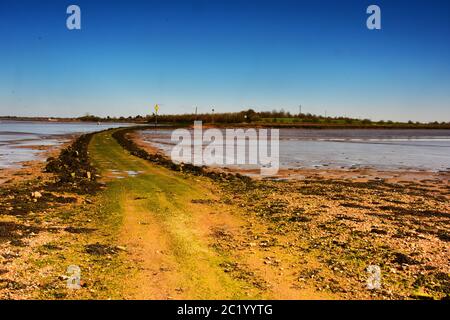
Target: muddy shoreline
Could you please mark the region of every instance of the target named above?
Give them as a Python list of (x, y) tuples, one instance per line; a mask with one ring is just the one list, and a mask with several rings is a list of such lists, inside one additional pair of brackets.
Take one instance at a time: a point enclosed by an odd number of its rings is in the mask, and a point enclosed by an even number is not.
[(70, 146), (81, 135), (61, 135), (56, 138), (61, 142), (55, 145), (41, 145), (19, 146), (13, 147), (16, 149), (20, 149), (39, 150), (41, 152), (35, 156), (35, 159), (28, 161), (16, 162), (13, 166), (5, 168), (0, 168), (0, 186), (5, 183), (13, 183), (29, 179), (33, 179), (41, 175), (45, 168), (47, 159), (51, 157), (57, 157), (62, 150)]
[[(381, 179), (364, 181), (310, 176), (300, 180), (256, 180), (240, 174), (189, 165), (179, 165), (150, 149), (145, 150), (133, 132), (141, 127), (114, 130), (112, 137), (133, 155), (183, 174), (187, 177), (202, 176), (210, 178), (220, 191), (214, 203), (233, 206), (245, 212), (243, 218), (249, 223), (237, 241), (232, 234), (222, 230), (214, 232), (217, 249), (232, 253), (246, 252), (262, 254), (263, 264), (277, 274), (285, 274), (293, 279), (292, 288), (313, 288), (317, 292), (332, 293), (343, 299), (450, 299), (450, 188), (447, 180), (389, 182)], [(26, 260), (36, 254), (41, 255), (35, 264), (40, 267), (46, 256), (52, 255), (59, 259), (57, 253), (63, 250), (60, 243), (54, 240), (62, 235), (68, 239), (84, 239), (80, 244), (72, 240), (78, 254), (96, 256), (98, 250), (107, 248), (107, 253), (95, 258), (92, 268), (104, 268), (115, 261), (118, 250), (115, 246), (105, 247), (96, 241), (93, 231), (105, 222), (101, 206), (95, 202), (95, 196), (104, 186), (91, 162), (88, 147), (94, 133), (80, 137), (57, 156), (48, 158), (45, 173), (34, 179), (0, 185), (0, 297), (10, 299), (35, 297), (41, 294), (50, 294), (55, 298), (65, 298), (64, 282), (51, 276), (48, 284), (35, 283), (33, 273), (21, 271)], [(382, 288), (378, 290), (366, 290), (367, 268), (371, 265), (380, 266), (382, 273)], [(241, 276), (243, 266), (231, 263), (222, 266), (225, 272)], [(54, 263), (60, 273), (64, 273), (63, 267), (71, 261), (58, 260)], [(199, 199), (193, 204), (207, 206), (209, 202)], [(254, 223), (265, 228), (260, 230), (252, 227)], [(93, 226), (94, 219), (99, 219), (99, 225)], [(101, 234), (110, 234), (105, 229)]]
[[(215, 166), (206, 168), (202, 167), (208, 171), (223, 172), (248, 176), (253, 179), (282, 180), (322, 179), (323, 178), (338, 179), (359, 182), (378, 181), (380, 180), (392, 183), (403, 182), (428, 182), (432, 183), (436, 181), (440, 183), (450, 183), (450, 171), (433, 171), (421, 169), (391, 169), (391, 170), (376, 168), (368, 166), (362, 166), (354, 168), (336, 168), (325, 165), (317, 168), (280, 168), (277, 174), (269, 177), (262, 177), (258, 168), (249, 169), (236, 167), (221, 167)], [(131, 129), (129, 136), (134, 143), (140, 148), (146, 150), (149, 154), (161, 156), (168, 158), (166, 152), (153, 144), (153, 143), (145, 140), (145, 136), (137, 131), (133, 134)], [(157, 144), (164, 144), (164, 142), (158, 141)], [(151, 126), (147, 129), (153, 129)]]
[[(95, 170), (91, 167), (87, 151), (87, 147), (92, 136), (92, 134), (81, 136), (61, 149), (51, 151), (46, 162), (35, 161), (28, 166), (19, 170), (16, 174), (21, 173), (21, 177), (0, 185), (0, 298), (5, 299), (26, 299), (35, 297), (38, 286), (34, 279), (36, 275), (29, 271), (24, 271), (29, 265), (29, 260), (46, 247), (39, 247), (54, 238), (59, 236), (60, 232), (77, 232), (77, 228), (71, 228), (61, 223), (59, 216), (76, 208), (86, 202), (86, 196), (94, 196), (101, 186), (96, 182)], [(50, 245), (48, 250), (55, 250)]]
[[(0, 202), (0, 210), (2, 216), (21, 217), (26, 217), (28, 214), (44, 210), (56, 205), (76, 202), (76, 198), (65, 195), (77, 195), (94, 194), (100, 187), (95, 174), (95, 170), (90, 164), (87, 149), (92, 133), (78, 137), (72, 144), (61, 150), (57, 156), (48, 158), (45, 164), (37, 163), (32, 167), (34, 171), (28, 175), (22, 176), (22, 179), (14, 180), (0, 185), (0, 192), (2, 199)], [(7, 240), (0, 233), (0, 241)]]
[[(207, 176), (219, 183), (227, 196), (222, 201), (236, 204), (246, 210), (249, 215), (269, 224), (268, 231), (262, 236), (249, 234), (249, 244), (257, 246), (264, 246), (270, 252), (271, 247), (287, 246), (277, 242), (279, 236), (291, 235), (293, 241), (286, 245), (307, 264), (309, 255), (316, 257), (320, 264), (307, 273), (298, 275), (300, 283), (313, 283), (318, 290), (330, 290), (350, 299), (450, 299), (450, 187), (447, 173), (398, 173), (393, 177), (383, 179), (381, 172), (333, 172), (335, 176), (302, 171), (304, 178), (288, 180), (267, 180), (251, 179), (238, 172), (212, 172), (210, 168), (188, 167), (194, 174)], [(168, 163), (168, 159), (142, 141), (130, 130), (126, 132), (116, 132), (115, 138), (133, 154), (181, 172), (183, 166)], [(383, 278), (383, 290), (365, 291), (366, 268), (370, 265), (380, 266)], [(232, 244), (222, 244), (228, 250)], [(268, 264), (272, 261), (269, 255)]]

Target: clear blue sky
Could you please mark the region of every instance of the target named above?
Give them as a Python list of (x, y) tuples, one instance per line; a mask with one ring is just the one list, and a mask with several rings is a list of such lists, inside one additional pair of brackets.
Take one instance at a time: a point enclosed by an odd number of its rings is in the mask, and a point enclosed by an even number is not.
[[(161, 103), (161, 113), (191, 113), (197, 105), (200, 112), (209, 112), (213, 105), (217, 112), (235, 111), (250, 107), (259, 110), (285, 109), (297, 113), (299, 104), (303, 104), (303, 111), (319, 114), (340, 115), (377, 119), (433, 121), (450, 121), (450, 1), (358, 1), (354, 0), (332, 1), (262, 1), (206, 0), (202, 1), (64, 0), (44, 1), (0, 0), (0, 115), (79, 116), (88, 113), (105, 116), (148, 114), (155, 103)], [(69, 31), (66, 27), (66, 7), (71, 4), (80, 5), (82, 13), (82, 31)], [(371, 31), (366, 28), (366, 7), (377, 3), (382, 9), (382, 31)]]

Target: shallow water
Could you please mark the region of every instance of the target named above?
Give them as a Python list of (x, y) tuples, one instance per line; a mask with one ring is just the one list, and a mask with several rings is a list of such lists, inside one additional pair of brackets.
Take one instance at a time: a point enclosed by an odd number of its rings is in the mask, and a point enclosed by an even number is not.
[[(387, 129), (329, 129), (325, 130), (297, 129), (280, 129), (280, 168), (325, 168), (336, 169), (371, 168), (382, 170), (410, 170), (443, 171), (450, 170), (450, 130)], [(143, 133), (144, 139), (162, 150), (169, 155), (174, 145), (170, 140), (171, 130), (149, 130)], [(241, 168), (250, 168), (255, 166), (240, 165)]]
[(76, 134), (80, 134), (103, 130), (116, 127), (125, 126), (129, 124), (111, 123), (102, 123), (98, 125), (95, 123), (73, 123), (49, 122), (27, 121), (18, 121), (0, 120), (0, 168), (6, 168), (17, 167), (22, 162), (36, 159), (44, 151), (35, 149), (36, 147), (49, 146), (57, 146), (67, 141), (67, 135)]

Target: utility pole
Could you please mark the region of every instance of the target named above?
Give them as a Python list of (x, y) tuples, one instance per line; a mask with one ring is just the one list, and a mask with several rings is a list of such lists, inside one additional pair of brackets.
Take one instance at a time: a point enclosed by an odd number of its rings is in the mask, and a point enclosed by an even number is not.
[(214, 114), (215, 110), (213, 106), (212, 111), (212, 122), (214, 125)]
[(302, 114), (302, 105), (299, 105), (299, 116), (303, 115)]

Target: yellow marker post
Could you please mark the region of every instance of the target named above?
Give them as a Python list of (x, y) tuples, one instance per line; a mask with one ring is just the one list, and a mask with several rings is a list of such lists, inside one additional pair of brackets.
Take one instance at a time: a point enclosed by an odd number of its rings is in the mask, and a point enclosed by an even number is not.
[(157, 125), (157, 118), (158, 112), (160, 108), (158, 104), (156, 104), (154, 108), (155, 112), (155, 128)]

